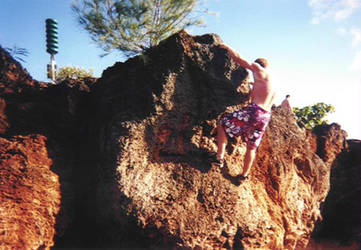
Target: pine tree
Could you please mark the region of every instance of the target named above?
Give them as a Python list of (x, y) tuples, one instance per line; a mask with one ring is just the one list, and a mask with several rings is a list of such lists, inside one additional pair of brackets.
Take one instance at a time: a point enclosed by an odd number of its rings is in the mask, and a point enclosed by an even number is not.
[(76, 15), (81, 26), (90, 33), (91, 39), (105, 51), (105, 55), (109, 54), (112, 50), (117, 49), (121, 51), (127, 57), (135, 55), (143, 52), (147, 49), (158, 44), (162, 40), (183, 29), (193, 25), (202, 25), (202, 20), (195, 15), (198, 0), (76, 0), (71, 7), (73, 11)]

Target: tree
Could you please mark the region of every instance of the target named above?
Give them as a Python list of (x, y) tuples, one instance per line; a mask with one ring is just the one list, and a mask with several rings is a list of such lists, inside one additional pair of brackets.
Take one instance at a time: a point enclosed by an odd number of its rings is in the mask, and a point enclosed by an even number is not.
[(81, 26), (90, 33), (91, 39), (106, 52), (103, 56), (109, 54), (112, 50), (117, 49), (121, 51), (127, 57), (141, 53), (153, 46), (158, 45), (160, 41), (183, 29), (193, 25), (202, 25), (202, 20), (195, 15), (198, 0), (75, 0), (72, 5), (72, 10), (76, 15)]
[(57, 74), (57, 82), (64, 81), (62, 80), (69, 79), (81, 79), (89, 77), (93, 77), (93, 70), (91, 69), (88, 71), (79, 67), (73, 66), (65, 66), (67, 67), (62, 67)]
[(11, 55), (13, 57), (18, 60), (22, 61), (23, 62), (27, 62), (21, 57), (27, 57), (29, 53), (26, 48), (20, 48), (15, 45), (14, 44), (12, 48), (7, 47), (6, 49)]
[(306, 106), (302, 108), (296, 108), (298, 107), (293, 108), (293, 110), (296, 116), (298, 123), (302, 124), (303, 125), (307, 128), (312, 130), (315, 126), (323, 124), (328, 123), (328, 121), (324, 119), (327, 115), (329, 113), (333, 113), (335, 110), (333, 106), (321, 102), (316, 104), (312, 106)]

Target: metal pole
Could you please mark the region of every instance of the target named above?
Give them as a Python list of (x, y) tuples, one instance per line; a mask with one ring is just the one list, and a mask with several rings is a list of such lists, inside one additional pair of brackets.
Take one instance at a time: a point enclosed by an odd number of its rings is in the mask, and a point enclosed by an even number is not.
[(52, 53), (50, 58), (51, 60), (51, 73), (52, 83), (55, 84), (56, 74), (56, 66), (55, 57)]

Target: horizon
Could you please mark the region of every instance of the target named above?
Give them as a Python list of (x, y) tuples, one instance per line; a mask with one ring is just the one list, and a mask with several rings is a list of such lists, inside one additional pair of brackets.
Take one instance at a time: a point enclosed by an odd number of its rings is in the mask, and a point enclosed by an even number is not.
[[(217, 0), (205, 0), (202, 6), (217, 14), (205, 16), (206, 27), (192, 27), (186, 31), (193, 35), (216, 33), (227, 44), (236, 50), (246, 59), (252, 61), (260, 56), (269, 59), (272, 70), (272, 79), (277, 92), (276, 105), (279, 105), (288, 93), (291, 97), (290, 102), (293, 107), (302, 107), (322, 102), (333, 105), (336, 112), (325, 117), (330, 123), (336, 122), (349, 134), (348, 139), (361, 139), (361, 22), (361, 0), (345, 1), (333, 1), (321, 0), (299, 1), (279, 0), (270, 2), (266, 0), (246, 1), (231, 0), (224, 2)], [(58, 20), (59, 52), (55, 56), (58, 68), (66, 66), (77, 66), (88, 70), (93, 68), (95, 77), (101, 77), (102, 71), (118, 62), (127, 59), (116, 51), (105, 57), (99, 58), (103, 51), (92, 43), (89, 35), (78, 24), (70, 8), (72, 0), (57, 0), (50, 3), (45, 0), (30, 1), (22, 0), (17, 1), (3, 0), (3, 7), (0, 11), (0, 44), (3, 48), (15, 46), (27, 49), (30, 55), (23, 57), (26, 63), (20, 62), (33, 78), (39, 81), (50, 82), (46, 77), (46, 65), (51, 61), (45, 47), (45, 18), (53, 18)]]

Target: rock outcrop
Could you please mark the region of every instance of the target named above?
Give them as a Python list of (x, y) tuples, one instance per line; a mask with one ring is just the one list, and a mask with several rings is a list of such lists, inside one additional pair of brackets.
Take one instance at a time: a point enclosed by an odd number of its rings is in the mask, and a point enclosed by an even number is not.
[[(342, 246), (350, 246), (350, 249), (360, 249), (360, 239), (361, 219), (360, 212), (361, 196), (360, 191), (361, 175), (360, 171), (361, 167), (361, 140), (348, 140), (346, 144), (340, 140), (340, 127), (334, 124), (329, 126), (327, 125), (318, 128), (316, 133), (323, 136), (319, 137), (321, 144), (321, 154), (324, 158), (329, 159), (330, 154), (334, 160), (330, 162), (332, 167), (331, 176), (331, 188), (329, 193), (323, 206), (322, 213), (323, 221), (316, 226), (313, 236), (318, 242), (329, 242), (338, 243)], [(333, 136), (328, 136), (331, 132)], [(333, 143), (329, 143), (332, 139)]]
[(321, 158), (328, 166), (332, 166), (332, 165), (338, 156), (342, 151), (347, 149), (347, 140), (346, 142), (347, 133), (341, 129), (341, 126), (335, 123), (329, 125), (328, 124), (320, 125), (315, 127), (312, 132), (316, 138), (317, 144), (317, 148), (316, 152)]
[(150, 230), (155, 238), (167, 246), (175, 245), (188, 248), (235, 248), (239, 247), (264, 249), (305, 247), (320, 213), (319, 209), (328, 192), (330, 169), (312, 150), (306, 138), (306, 133), (298, 127), (294, 118), (281, 108), (274, 109), (272, 118), (254, 164), (249, 181), (237, 185), (233, 178), (241, 171), (245, 146), (240, 142), (235, 142), (226, 156), (227, 167), (223, 172), (211, 165), (207, 157), (216, 151), (214, 132), (217, 119), (223, 112), (237, 109), (248, 102), (247, 73), (242, 69), (237, 69), (224, 50), (217, 48), (220, 40), (216, 35), (192, 37), (183, 31), (167, 40), (143, 56), (119, 63), (104, 71), (97, 94), (99, 102), (97, 112), (100, 122), (100, 159), (99, 170), (102, 174), (97, 187), (100, 221), (109, 223), (109, 227), (104, 223), (105, 231), (118, 231), (121, 236), (131, 223)]
[[(331, 169), (343, 147), (329, 150), (328, 141), (341, 142), (345, 136), (341, 130), (330, 127), (320, 134), (313, 135), (298, 127), (293, 115), (284, 108), (273, 107), (271, 121), (262, 142), (248, 180), (239, 184), (234, 177), (242, 170), (245, 145), (241, 140), (232, 141), (227, 149), (226, 157), (227, 165), (223, 170), (211, 165), (209, 158), (216, 150), (215, 128), (218, 119), (223, 113), (238, 109), (249, 102), (249, 77), (247, 71), (234, 63), (225, 50), (218, 47), (222, 40), (217, 35), (191, 36), (183, 31), (169, 38), (143, 55), (115, 65), (105, 70), (96, 84), (90, 79), (81, 82), (67, 81), (57, 85), (46, 85), (25, 77), (23, 81), (10, 81), (21, 76), (3, 76), (9, 72), (15, 72), (6, 52), (0, 51), (7, 62), (0, 64), (0, 133), (2, 138), (0, 142), (0, 191), (0, 247), (49, 248), (55, 243), (55, 247), (155, 247), (251, 249), (290, 249), (306, 247), (317, 220), (321, 218), (320, 209), (329, 191)], [(20, 221), (25, 206), (29, 219)], [(19, 235), (23, 246), (18, 244)]]
[(0, 249), (35, 249), (42, 248), (49, 249), (54, 243), (54, 234), (62, 238), (71, 225), (74, 225), (76, 211), (80, 191), (78, 187), (82, 185), (86, 176), (79, 181), (76, 177), (79, 170), (78, 165), (92, 161), (91, 157), (81, 160), (86, 151), (81, 149), (87, 148), (88, 143), (84, 123), (87, 119), (88, 97), (94, 79), (87, 79), (83, 82), (67, 81), (57, 85), (50, 85), (33, 80), (26, 70), (4, 50), (0, 48), (0, 150)]
[(4, 49), (0, 45), (0, 94), (19, 93), (26, 89), (34, 87), (45, 86), (45, 84), (34, 80), (32, 78), (26, 70), (22, 67), (20, 63), (13, 59), (9, 53)]
[(60, 184), (57, 175), (49, 169), (53, 162), (48, 155), (46, 144), (46, 137), (37, 135), (29, 136), (17, 136), (9, 140), (0, 137), (0, 249), (37, 249), (54, 245), (55, 223), (56, 225), (55, 215), (60, 211)]

